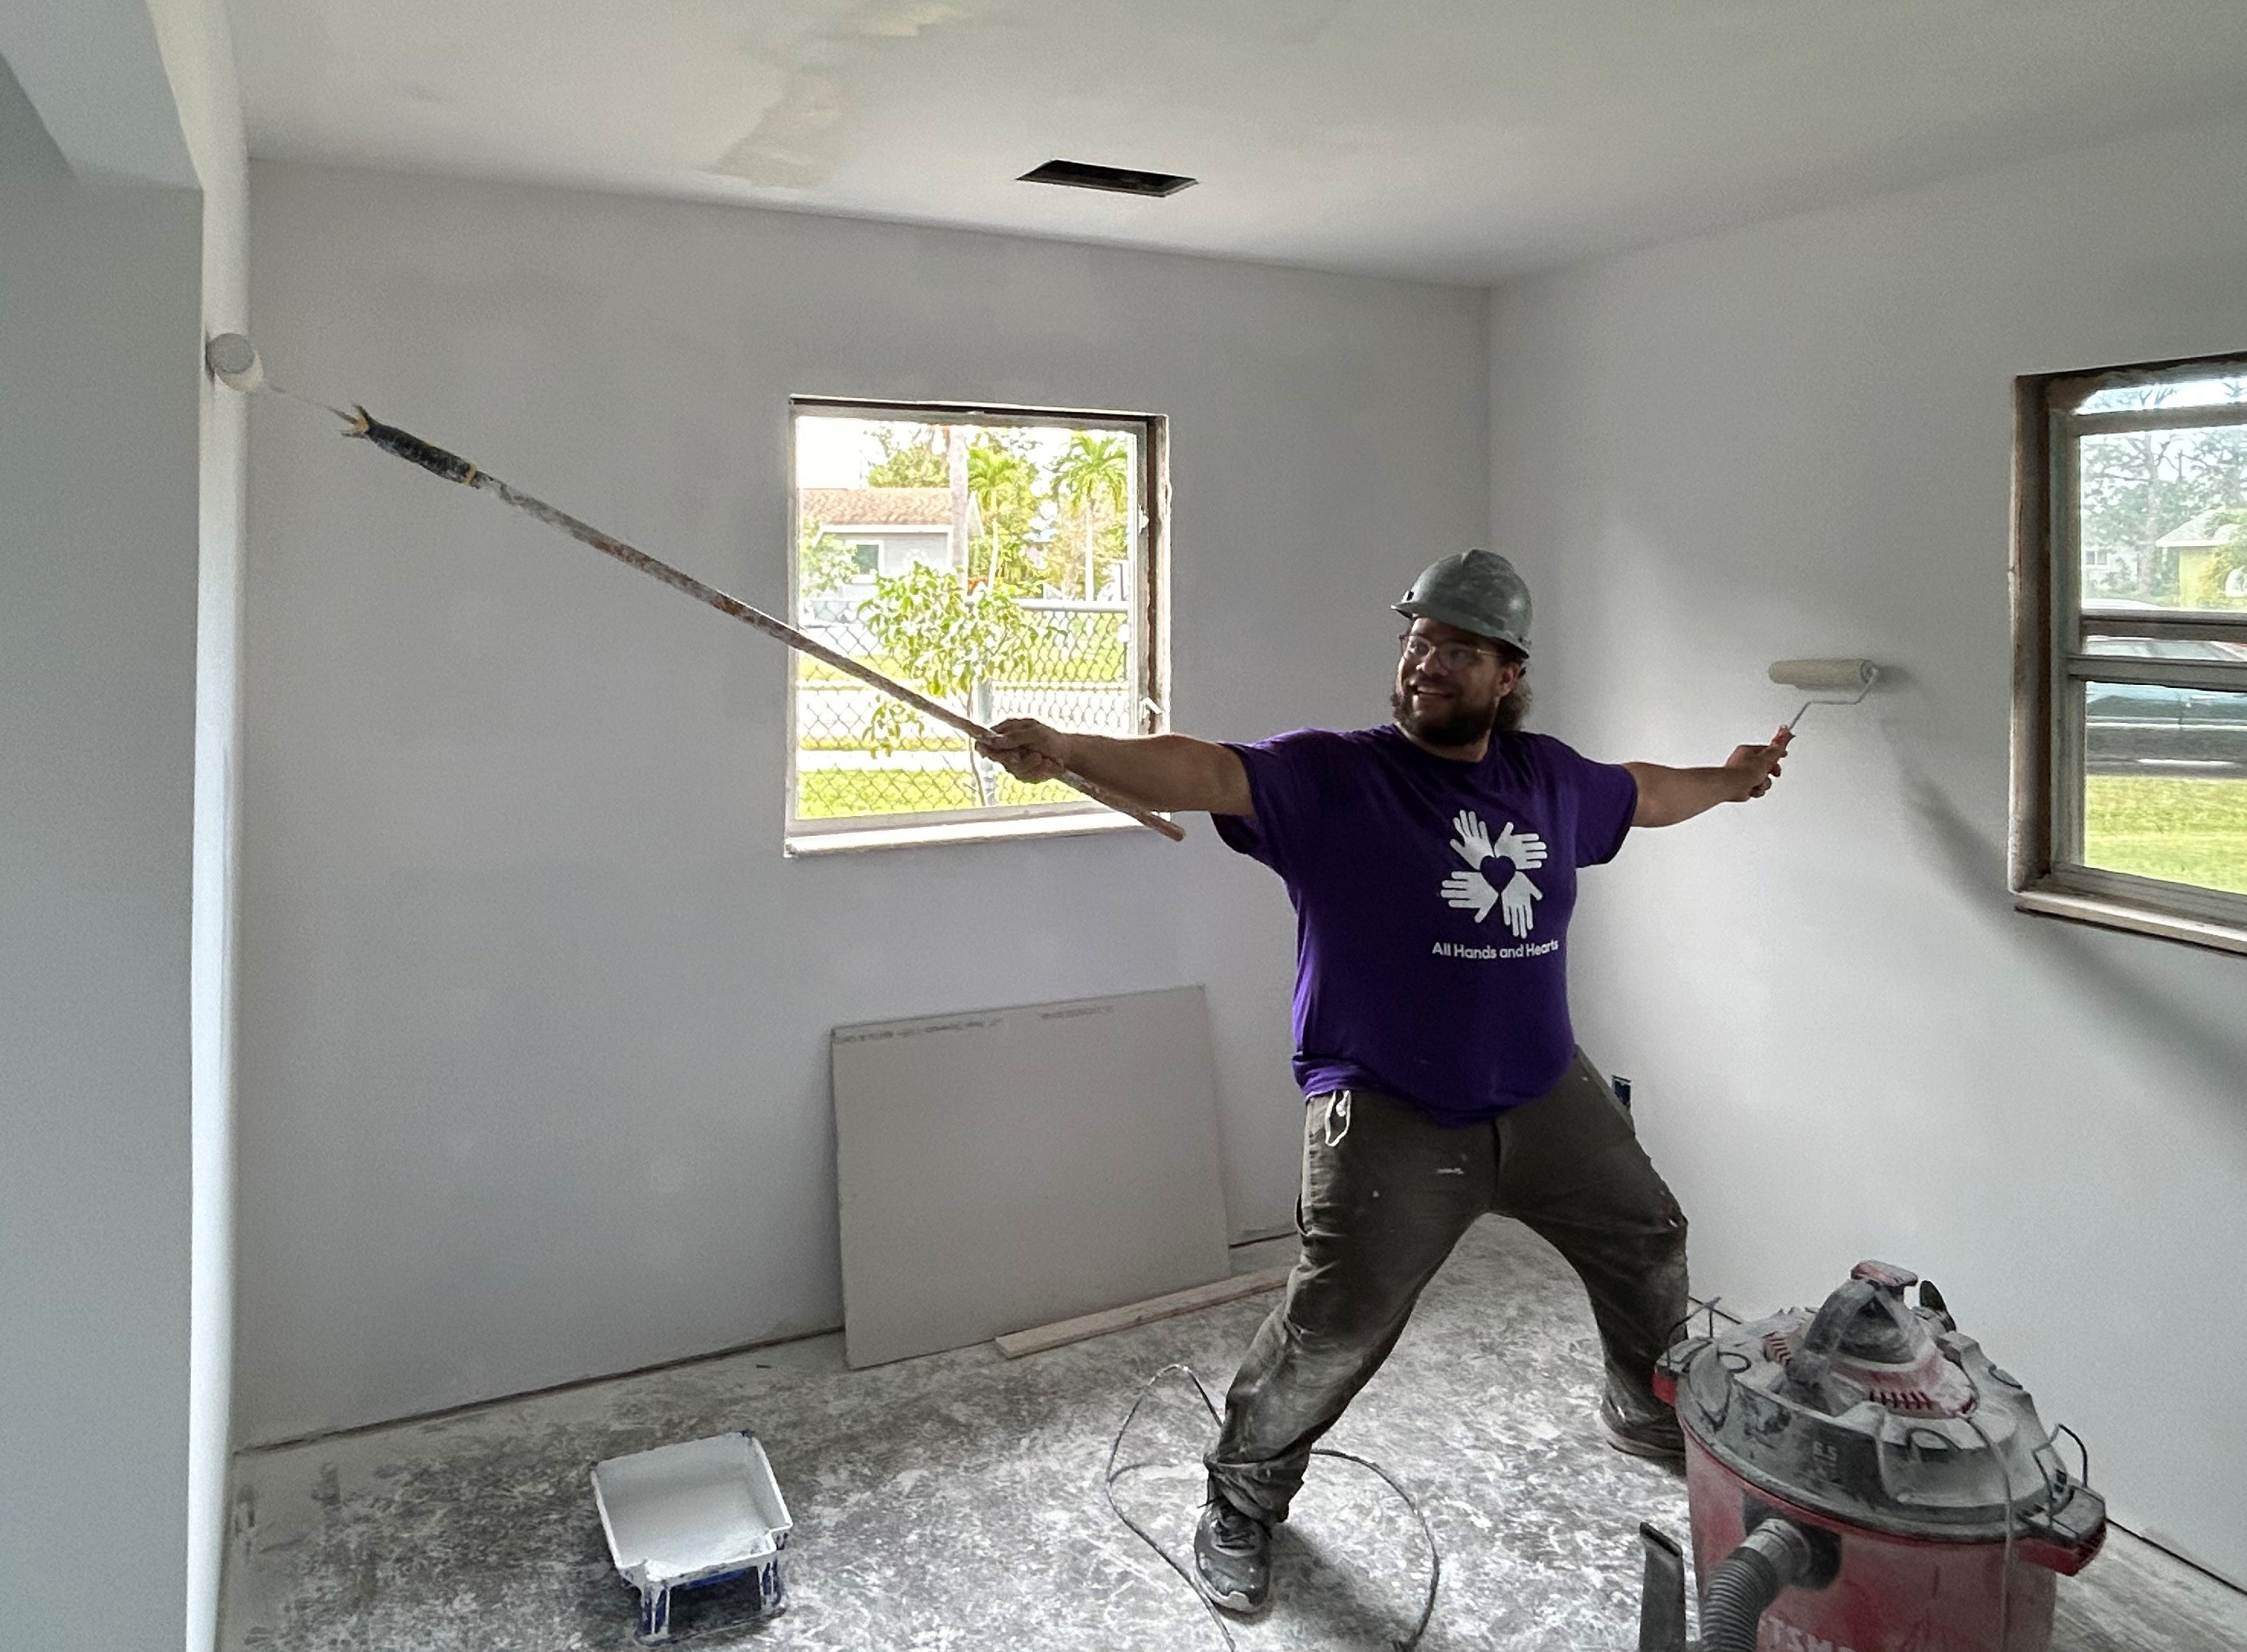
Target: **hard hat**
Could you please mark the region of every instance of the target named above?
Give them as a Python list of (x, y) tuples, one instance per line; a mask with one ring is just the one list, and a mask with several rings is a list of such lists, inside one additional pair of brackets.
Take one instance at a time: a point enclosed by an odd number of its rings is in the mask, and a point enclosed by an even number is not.
[(1479, 548), (1440, 559), (1424, 570), (1393, 611), (1403, 616), (1434, 619), (1511, 645), (1526, 655), (1532, 604), (1526, 586), (1506, 557)]

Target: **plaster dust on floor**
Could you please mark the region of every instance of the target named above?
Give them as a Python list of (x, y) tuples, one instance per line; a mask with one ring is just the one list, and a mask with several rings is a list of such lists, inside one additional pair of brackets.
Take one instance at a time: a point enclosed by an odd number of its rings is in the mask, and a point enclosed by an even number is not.
[[(1175, 1360), (1221, 1389), (1272, 1298), (1262, 1296), (1009, 1362), (987, 1345), (850, 1372), (835, 1335), (240, 1457), (222, 1648), (228, 1652), (617, 1652), (630, 1647), (635, 1598), (611, 1567), (586, 1478), (594, 1460), (748, 1426), (765, 1442), (792, 1518), (787, 1611), (754, 1629), (713, 1627), (693, 1644), (749, 1649), (1048, 1648), (1092, 1652), (1174, 1652), (1221, 1643), (1182, 1580), (1118, 1526), (1103, 1498), (1102, 1476), (1117, 1425), (1146, 1377)], [(1326, 1442), (1380, 1462), (1419, 1500), (1443, 1553), (1441, 1593), (1424, 1648), (1582, 1652), (1636, 1645), (1641, 1519), (1685, 1532), (1683, 1483), (1602, 1444), (1593, 1416), (1602, 1365), (1581, 1287), (1556, 1254), (1515, 1223), (1479, 1223), (1430, 1288), (1392, 1359)], [(1374, 1478), (1345, 1464), (1321, 1464), (1274, 1546), (1278, 1603), (1233, 1631), (1244, 1652), (1324, 1652), (1385, 1645), (1418, 1615), (1430, 1560), (1409, 1512)], [(2080, 1578), (2061, 1580), (2055, 1652), (2225, 1652), (2247, 1643), (2247, 1600), (2121, 1532)], [(1189, 1554), (1209, 1428), (1198, 1400), (1172, 1382), (1143, 1409), (1120, 1460), (1151, 1464), (1118, 1487), (1124, 1508), (1177, 1556)]]

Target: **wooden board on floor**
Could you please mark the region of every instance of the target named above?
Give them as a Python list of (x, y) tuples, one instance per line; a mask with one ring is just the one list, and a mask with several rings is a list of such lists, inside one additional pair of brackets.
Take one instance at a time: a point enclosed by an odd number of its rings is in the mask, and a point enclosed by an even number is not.
[(847, 1362), (855, 1368), (952, 1348), (1225, 1279), (1228, 1267), (1209, 1017), (1203, 989), (1195, 986), (1098, 999), (836, 1028), (830, 1045), (837, 1125)]
[(1001, 1355), (1013, 1359), (1257, 1294), (1282, 1286), (1292, 1271), (1292, 1264), (1273, 1266), (1145, 1300), (1025, 1331), (1003, 1335), (994, 1340)]

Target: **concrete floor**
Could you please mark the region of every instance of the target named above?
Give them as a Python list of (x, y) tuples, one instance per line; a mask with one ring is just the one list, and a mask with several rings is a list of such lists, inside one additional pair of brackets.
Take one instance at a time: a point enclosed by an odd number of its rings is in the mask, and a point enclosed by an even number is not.
[[(1145, 1377), (1172, 1361), (1191, 1363), (1219, 1393), (1272, 1295), (1009, 1363), (985, 1346), (852, 1373), (834, 1335), (239, 1458), (222, 1647), (234, 1652), (563, 1652), (630, 1648), (634, 1595), (611, 1568), (586, 1476), (595, 1459), (748, 1425), (765, 1439), (796, 1525), (787, 1558), (789, 1610), (756, 1628), (729, 1627), (723, 1597), (676, 1611), (695, 1648), (1181, 1649), (1223, 1643), (1183, 1580), (1117, 1524), (1100, 1484), (1112, 1437)], [(1327, 1443), (1380, 1461), (1417, 1497), (1443, 1553), (1441, 1594), (1423, 1648), (1596, 1652), (1636, 1645), (1639, 1519), (1685, 1532), (1682, 1481), (1603, 1446), (1595, 1430), (1597, 1348), (1580, 1287), (1554, 1254), (1516, 1224), (1482, 1222), (1431, 1287), (1396, 1355)], [(1431, 1559), (1416, 1522), (1393, 1493), (1362, 1469), (1321, 1461), (1276, 1548), (1278, 1604), (1233, 1632), (1244, 1652), (1386, 1647), (1418, 1617)], [(2058, 1652), (2235, 1652), (2247, 1645), (2247, 1599), (2119, 1531), (2084, 1576), (2060, 1581)], [(1118, 1487), (1124, 1507), (1177, 1555), (1188, 1555), (1210, 1423), (1188, 1388), (1172, 1379), (1142, 1410), (1123, 1461), (1147, 1464)]]

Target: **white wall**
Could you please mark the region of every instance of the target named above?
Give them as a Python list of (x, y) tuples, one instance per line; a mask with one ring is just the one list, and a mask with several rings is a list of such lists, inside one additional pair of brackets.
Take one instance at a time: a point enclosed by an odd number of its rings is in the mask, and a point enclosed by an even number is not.
[[(239, 656), (246, 529), (247, 401), (206, 374), (200, 375), (194, 802), (190, 978), (191, 1198), (187, 1651), (215, 1645), (225, 1532), (233, 1372), (235, 1054), (242, 700)], [(171, 93), (201, 194), (201, 338), (248, 328), (247, 154), (232, 42), (222, 0), (147, 0)]]
[[(237, 1423), (245, 1442), (372, 1420), (839, 1322), (840, 1300), (825, 1033), (840, 1021), (1202, 981), (1211, 988), (1235, 1231), (1290, 1220), (1300, 1116), (1286, 1069), (1293, 925), (1276, 879), (1219, 847), (1204, 822), (1184, 848), (1141, 835), (786, 860), (780, 855), (786, 656), (774, 645), (515, 515), (338, 437), (325, 418), (268, 398), (255, 407), (249, 618)], [(1150, 409), (1175, 421), (1178, 725), (1223, 736), (1383, 716), (1397, 593), (1430, 556), (1471, 543), (1485, 521), (1486, 309), (1482, 294), (959, 233), (263, 163), (252, 168), (253, 301), (268, 367), (289, 385), (370, 408), (764, 606), (786, 601), (786, 399), (793, 393)]]
[[(11, 1213), (10, 1324), (38, 1375), (5, 1389), (33, 1462), (4, 1475), (24, 1541), (10, 1541), (0, 1598), (11, 1621), (51, 1615), (56, 1586), (34, 1566), (42, 1556), (96, 1553), (118, 1583), (83, 1623), (114, 1646), (180, 1646), (214, 1642), (224, 1529), (232, 1359), (232, 1034), (246, 409), (201, 372), (204, 334), (243, 324), (248, 174), (229, 32), (219, 0), (13, 0), (0, 8), (0, 46), (24, 79), (0, 73), (0, 208), (9, 282), (0, 317), (10, 428), (0, 447), (10, 513), (6, 620), (26, 628), (4, 659), (11, 699), (0, 755), (20, 840), (0, 951), (72, 1001), (73, 1014), (50, 1021), (41, 993), (11, 1000), (4, 1041), (44, 1056), (8, 1104), (12, 1165), (32, 1191)], [(47, 1382), (68, 1394), (60, 1415), (48, 1409)], [(104, 1370), (92, 1384), (72, 1360)]]
[(125, 1652), (181, 1646), (188, 1515), (190, 889), (196, 648), (200, 202), (195, 191), (73, 178), (12, 76), (0, 72), (0, 1621)]
[(1819, 1299), (1868, 1254), (1910, 1266), (1943, 1284), (1964, 1325), (2086, 1437), (2117, 1512), (2235, 1579), (2247, 1578), (2247, 1428), (2239, 1403), (2247, 1344), (2239, 1269), (2247, 1238), (2247, 959), (2015, 915), (2006, 896), (2010, 381), (2024, 373), (2247, 347), (2247, 220), (2237, 209), (2247, 126), (2232, 125), (2096, 151), (1593, 264), (1502, 288), (1493, 300), (1493, 541), (1520, 557), (1537, 594), (1540, 722), (1605, 757), (1711, 762), (1795, 709), (1762, 675), (1773, 659), (1823, 653), (1875, 657), (1896, 679), (1861, 709), (1813, 711), (1778, 792), (1769, 802), (1634, 842), (1580, 907), (1573, 990), (1585, 1040), (1602, 1062), (1637, 1079), (1643, 1130), (1690, 1215), (1697, 1286), (1755, 1308)]

